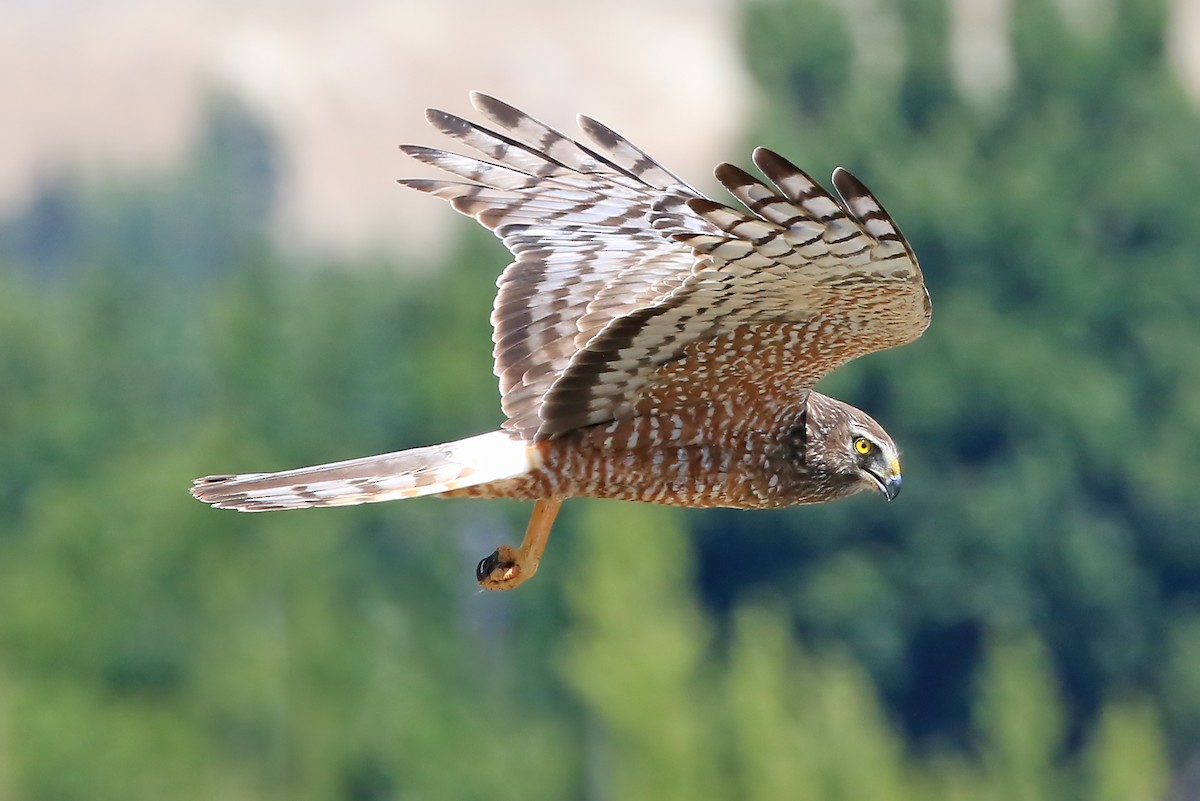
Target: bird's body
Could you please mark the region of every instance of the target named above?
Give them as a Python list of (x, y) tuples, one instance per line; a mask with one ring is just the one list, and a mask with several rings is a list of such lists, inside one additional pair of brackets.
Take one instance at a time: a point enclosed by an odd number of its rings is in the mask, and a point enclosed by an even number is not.
[(872, 486), (891, 499), (900, 487), (896, 447), (882, 427), (862, 411), (812, 390), (818, 379), (852, 358), (912, 341), (928, 324), (930, 309), (920, 270), (904, 238), (869, 191), (845, 171), (834, 172), (840, 203), (798, 169), (771, 151), (757, 150), (754, 159), (773, 187), (728, 164), (719, 165), (716, 176), (750, 210), (748, 214), (705, 198), (626, 140), (587, 117), (580, 124), (605, 154), (590, 150), (498, 100), (473, 94), (476, 105), (503, 131), (497, 132), (434, 109), (426, 115), (436, 128), (484, 154), (486, 161), (422, 147), (404, 147), (407, 154), (454, 174), (458, 181), (408, 180), (403, 184), (443, 198), (498, 233), (516, 259), (502, 274), (493, 315), (495, 358), (506, 420), (501, 430), (452, 443), (279, 473), (205, 477), (195, 482), (193, 495), (216, 506), (251, 511), (351, 504), (425, 495), (526, 498), (539, 501), (522, 550), (500, 549), (479, 567), (480, 582), (490, 588), (512, 587), (532, 574), (561, 498), (586, 496), (704, 507), (764, 508), (834, 500)]
[[(587, 497), (658, 503), (677, 506), (762, 509), (835, 500), (863, 489), (859, 480), (839, 480), (837, 473), (812, 464), (805, 446), (818, 433), (807, 431), (807, 413), (780, 408), (772, 425), (755, 425), (753, 409), (732, 399), (709, 407), (710, 415), (699, 421), (675, 415), (634, 417), (588, 428), (534, 444), (531, 468), (521, 476), (448, 491), (446, 497), (505, 497), (521, 499)], [(820, 393), (809, 392), (801, 410), (809, 403), (827, 409), (847, 406)], [(722, 430), (719, 440), (707, 435), (710, 430)]]

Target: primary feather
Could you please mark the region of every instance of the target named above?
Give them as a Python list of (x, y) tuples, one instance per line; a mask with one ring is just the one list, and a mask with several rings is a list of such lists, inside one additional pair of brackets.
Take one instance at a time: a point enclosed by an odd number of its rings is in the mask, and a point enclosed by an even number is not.
[(719, 165), (715, 175), (748, 208), (745, 212), (708, 199), (623, 137), (588, 117), (579, 120), (596, 149), (583, 145), (503, 102), (475, 92), (471, 101), (501, 130), (494, 131), (439, 110), (427, 112), (433, 126), (483, 155), (485, 160), (422, 147), (405, 147), (407, 153), (464, 181), (401, 181), (408, 186), (440, 196), (497, 233), (515, 257), (501, 277), (493, 314), (495, 371), (499, 379), (506, 427), (533, 441), (556, 437), (572, 430), (629, 416), (665, 365), (680, 358), (691, 344), (727, 335), (743, 325), (782, 322), (816, 329), (827, 342), (802, 378), (806, 387), (850, 358), (915, 339), (928, 324), (929, 307), (919, 267), (894, 223), (866, 188), (843, 169), (833, 175), (840, 199), (836, 199), (787, 159), (760, 147), (753, 161), (770, 180), (770, 185), (729, 164)]

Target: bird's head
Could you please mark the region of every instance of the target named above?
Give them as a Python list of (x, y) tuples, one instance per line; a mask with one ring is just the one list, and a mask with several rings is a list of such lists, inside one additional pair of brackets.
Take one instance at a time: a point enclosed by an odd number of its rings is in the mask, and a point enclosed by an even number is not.
[(807, 405), (805, 425), (806, 431), (806, 461), (810, 468), (825, 474), (827, 479), (845, 496), (868, 488), (878, 490), (889, 502), (899, 494), (902, 483), (898, 449), (889, 434), (869, 415), (854, 407), (812, 391)]

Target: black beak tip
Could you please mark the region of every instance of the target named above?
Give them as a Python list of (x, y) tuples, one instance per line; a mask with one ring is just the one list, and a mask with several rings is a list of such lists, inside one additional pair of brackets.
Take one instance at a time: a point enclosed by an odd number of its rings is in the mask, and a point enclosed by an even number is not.
[(882, 490), (885, 497), (889, 502), (895, 499), (900, 493), (902, 486), (902, 478), (898, 475), (887, 479), (884, 483)]

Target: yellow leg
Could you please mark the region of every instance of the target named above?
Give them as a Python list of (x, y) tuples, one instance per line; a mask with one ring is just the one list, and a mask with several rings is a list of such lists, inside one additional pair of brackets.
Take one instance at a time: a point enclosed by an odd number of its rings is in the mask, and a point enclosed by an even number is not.
[(543, 498), (536, 501), (523, 541), (519, 549), (514, 549), (507, 545), (501, 546), (479, 563), (476, 572), (478, 583), (486, 590), (506, 590), (514, 588), (536, 573), (554, 521), (562, 502), (561, 498)]

